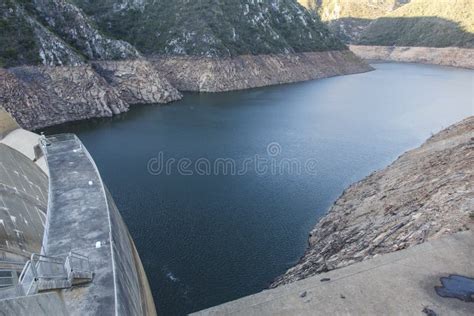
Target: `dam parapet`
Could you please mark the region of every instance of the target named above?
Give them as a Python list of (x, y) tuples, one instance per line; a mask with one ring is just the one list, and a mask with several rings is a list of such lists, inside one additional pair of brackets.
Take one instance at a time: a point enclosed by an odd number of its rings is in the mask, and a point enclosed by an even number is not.
[[(10, 183), (2, 184), (6, 189), (0, 192), (2, 198), (9, 197), (14, 201), (2, 215), (4, 226), (23, 233), (19, 235), (13, 232), (1, 237), (4, 244), (10, 245), (9, 249), (1, 248), (4, 258), (8, 255), (9, 265), (0, 266), (1, 273), (12, 272), (11, 282), (0, 293), (0, 309), (21, 315), (27, 312), (42, 315), (50, 314), (67, 315), (111, 314), (120, 315), (155, 315), (156, 311), (146, 276), (133, 241), (109, 192), (101, 179), (98, 169), (89, 153), (80, 140), (72, 133), (39, 138), (39, 146), (47, 164), (48, 176), (30, 159), (16, 150), (4, 144), (0, 144), (2, 170), (10, 170), (26, 183), (20, 183), (9, 174), (2, 174), (1, 180), (10, 179)], [(8, 192), (8, 187), (25, 187), (29, 186), (25, 193), (13, 189)], [(44, 185), (32, 196), (34, 184), (39, 182)], [(42, 179), (33, 181), (27, 178), (40, 175)], [(19, 224), (25, 225), (23, 230), (16, 229)], [(23, 221), (11, 222), (15, 216)], [(23, 211), (21, 205), (32, 208)], [(11, 236), (18, 236), (12, 243)], [(12, 165), (5, 168), (5, 163)]]

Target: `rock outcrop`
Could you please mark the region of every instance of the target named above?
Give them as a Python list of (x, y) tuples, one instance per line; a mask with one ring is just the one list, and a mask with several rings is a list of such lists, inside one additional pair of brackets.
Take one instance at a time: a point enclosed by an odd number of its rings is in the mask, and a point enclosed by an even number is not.
[(212, 58), (185, 56), (164, 57), (153, 59), (153, 63), (162, 74), (176, 87), (182, 91), (192, 91), (215, 92), (235, 90), (316, 79), (339, 75), (364, 72), (372, 70), (370, 66), (349, 51), (331, 51), (329, 52), (317, 52), (293, 54), (263, 55), (247, 55), (230, 58)]
[(425, 144), (400, 156), (397, 160), (385, 169), (375, 172), (363, 180), (350, 186), (333, 205), (326, 216), (322, 218), (310, 234), (308, 249), (297, 265), (275, 280), (271, 286), (274, 287), (308, 277), (318, 273), (342, 267), (382, 254), (399, 250), (452, 233), (474, 228), (474, 117), (472, 116), (432, 136)]
[(127, 111), (130, 104), (159, 103), (165, 103), (181, 99), (181, 95), (166, 79), (159, 75), (152, 65), (144, 60), (132, 60), (130, 61), (118, 61), (96, 62), (92, 65), (51, 67), (47, 66), (28, 66), (0, 69), (0, 103), (17, 121), (23, 128), (31, 130), (70, 121), (99, 117), (109, 117)]
[(373, 46), (351, 45), (350, 50), (360, 57), (367, 60), (389, 61), (400, 62), (407, 62), (439, 65), (457, 67), (461, 68), (474, 69), (474, 49), (451, 47), (442, 48), (424, 47), (404, 47), (382, 46)]
[(25, 66), (7, 69), (0, 69), (0, 103), (17, 121), (23, 128), (31, 130), (68, 121), (78, 120), (96, 117), (108, 117), (128, 110), (128, 104), (122, 100), (116, 90), (109, 86), (107, 82), (94, 71), (91, 66), (63, 67), (44, 67)]
[(93, 65), (94, 70), (107, 80), (108, 83), (117, 90), (121, 98), (129, 104), (158, 103), (166, 103), (181, 99), (182, 95), (162, 76), (154, 68), (150, 63), (144, 60), (132, 60), (128, 61), (114, 61), (94, 62)]

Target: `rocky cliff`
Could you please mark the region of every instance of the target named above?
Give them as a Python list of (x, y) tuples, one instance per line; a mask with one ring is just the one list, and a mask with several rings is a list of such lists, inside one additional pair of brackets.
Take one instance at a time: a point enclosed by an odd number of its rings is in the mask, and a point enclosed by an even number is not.
[(470, 117), (434, 135), (419, 148), (407, 152), (385, 169), (375, 172), (361, 181), (350, 186), (333, 205), (326, 216), (322, 218), (310, 234), (308, 249), (297, 265), (275, 280), (271, 286), (274, 287), (308, 277), (318, 273), (346, 266), (378, 255), (403, 249), (441, 236), (459, 231), (474, 229), (474, 139), (474, 117)]

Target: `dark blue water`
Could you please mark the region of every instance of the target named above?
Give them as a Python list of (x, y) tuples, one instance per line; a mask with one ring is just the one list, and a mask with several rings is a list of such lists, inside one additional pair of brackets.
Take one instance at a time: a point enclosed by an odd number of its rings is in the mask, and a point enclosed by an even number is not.
[[(81, 138), (95, 159), (134, 239), (150, 281), (158, 311), (165, 315), (181, 314), (198, 310), (263, 290), (277, 276), (296, 263), (305, 250), (308, 232), (347, 186), (389, 163), (406, 150), (418, 146), (433, 133), (467, 116), (474, 114), (474, 71), (408, 64), (377, 64), (374, 72), (295, 84), (221, 94), (186, 94), (183, 100), (167, 106), (136, 106), (129, 112), (111, 119), (102, 119), (67, 124), (48, 129), (47, 133), (74, 132)], [(160, 156), (161, 151), (163, 160), (187, 158), (194, 163), (200, 158), (207, 158), (211, 164), (219, 158), (230, 158), (239, 168), (247, 158), (260, 157), (278, 163), (287, 158), (302, 164), (309, 160), (314, 162), (310, 172), (267, 172), (250, 167), (243, 176), (220, 172), (212, 175), (181, 176), (174, 167), (169, 174), (151, 175), (146, 168), (151, 158)], [(277, 142), (276, 151), (267, 152), (268, 144)]]

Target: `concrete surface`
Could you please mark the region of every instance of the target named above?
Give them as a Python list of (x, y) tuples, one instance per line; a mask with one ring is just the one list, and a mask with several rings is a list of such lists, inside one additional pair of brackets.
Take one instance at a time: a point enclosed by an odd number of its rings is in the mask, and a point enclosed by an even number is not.
[(50, 172), (49, 183), (49, 199), (42, 253), (49, 256), (58, 256), (72, 251), (88, 257), (94, 276), (92, 283), (61, 291), (68, 313), (72, 315), (152, 315), (156, 313), (153, 302), (150, 298), (148, 284), (142, 280), (147, 278), (141, 272), (140, 262), (136, 260), (133, 243), (118, 211), (102, 181), (94, 162), (85, 148), (77, 137), (70, 133), (47, 137), (48, 145), (43, 147), (44, 152)]
[(442, 298), (435, 293), (435, 286), (441, 286), (440, 278), (455, 274), (474, 278), (474, 233), (467, 231), (429, 242), (400, 251), (379, 256), (369, 260), (283, 286), (198, 312), (192, 315), (243, 315), (247, 316), (278, 315), (424, 315), (432, 311), (438, 315), (474, 315), (474, 302), (465, 302), (455, 298)]
[(16, 121), (11, 117), (11, 115), (0, 106), (0, 140), (9, 133), (14, 130), (20, 128)]
[[(2, 143), (18, 151), (33, 161), (35, 158), (34, 150), (34, 146), (38, 145), (39, 135), (29, 131), (22, 129), (15, 129), (4, 136), (3, 139), (0, 139), (0, 143)], [(36, 164), (48, 175), (48, 171), (44, 157), (42, 157), (36, 161)]]
[[(6, 112), (0, 105), (0, 142), (18, 151), (33, 161), (35, 159), (34, 148), (38, 143), (39, 135), (21, 128), (8, 112)], [(45, 160), (42, 156), (41, 158), (34, 162), (48, 175), (48, 172)]]
[(32, 253), (40, 252), (46, 216), (48, 193), (48, 180), (46, 175), (29, 159), (19, 152), (5, 145), (0, 143), (0, 269), (21, 271), (25, 262), (29, 259)]
[(3, 300), (0, 300), (0, 315), (30, 316), (32, 315), (39, 316), (64, 316), (68, 315), (65, 306), (58, 293), (54, 292), (46, 293), (23, 297)]

